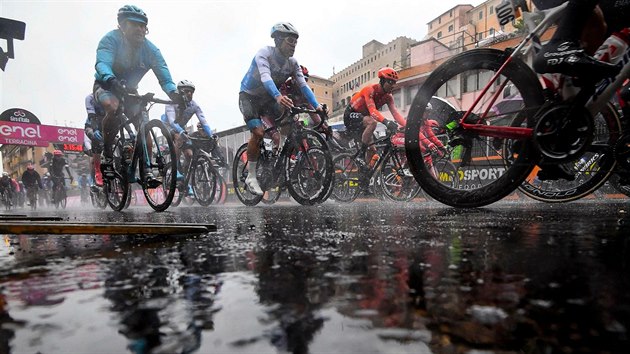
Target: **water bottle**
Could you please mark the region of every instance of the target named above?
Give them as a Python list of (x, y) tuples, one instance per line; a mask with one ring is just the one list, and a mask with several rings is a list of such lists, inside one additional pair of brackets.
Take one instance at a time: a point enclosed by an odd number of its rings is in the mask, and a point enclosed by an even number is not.
[(378, 154), (374, 154), (372, 157), (369, 165), (370, 167), (371, 168), (376, 165), (376, 164), (379, 159), (380, 158)]
[(599, 48), (596, 52), (594, 56), (596, 59), (613, 64), (615, 64), (619, 62), (623, 56), (630, 42), (630, 28), (626, 28), (618, 32), (615, 32), (609, 37), (606, 40)]

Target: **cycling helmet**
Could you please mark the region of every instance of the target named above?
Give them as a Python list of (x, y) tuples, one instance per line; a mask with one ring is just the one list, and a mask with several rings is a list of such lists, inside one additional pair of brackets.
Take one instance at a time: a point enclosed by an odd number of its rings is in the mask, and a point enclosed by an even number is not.
[(304, 66), (300, 65), (300, 67), (302, 71), (304, 77), (309, 77), (309, 73), (308, 69)]
[(284, 37), (289, 35), (293, 35), (299, 38), (299, 34), (295, 27), (290, 23), (288, 22), (281, 22), (274, 25), (271, 30), (271, 38)]
[(194, 92), (195, 90), (195, 86), (191, 81), (187, 80), (181, 80), (177, 85), (178, 92), (185, 88), (189, 88), (190, 89)]
[(378, 77), (381, 79), (385, 79), (397, 81), (399, 80), (398, 74), (395, 70), (391, 68), (386, 67), (381, 69), (378, 72)]
[(4, 177), (8, 177), (9, 176), (8, 172), (3, 172), (2, 176)]
[(126, 5), (122, 7), (118, 11), (117, 19), (120, 26), (126, 20), (142, 23), (148, 26), (148, 19), (146, 14), (143, 10), (136, 6), (132, 5)]
[(63, 152), (62, 151), (57, 149), (58, 150), (54, 150), (53, 153), (54, 156), (62, 156), (63, 154)]

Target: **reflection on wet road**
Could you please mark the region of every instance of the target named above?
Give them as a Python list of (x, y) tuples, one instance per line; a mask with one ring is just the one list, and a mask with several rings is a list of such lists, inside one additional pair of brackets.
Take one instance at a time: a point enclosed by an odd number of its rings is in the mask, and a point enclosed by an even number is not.
[(164, 353), (213, 352), (376, 353), (461, 352), (472, 350), (543, 352), (630, 352), (628, 329), (630, 325), (630, 207), (626, 202), (580, 202), (563, 205), (502, 202), (485, 209), (457, 210), (430, 203), (405, 205), (364, 203), (303, 207), (292, 204), (250, 208), (239, 206), (174, 209), (161, 215), (142, 208), (122, 213), (77, 210), (64, 213), (71, 221), (160, 222), (190, 222), (217, 223), (218, 232), (197, 236), (48, 236), (4, 235), (0, 253), (0, 352), (105, 352)]

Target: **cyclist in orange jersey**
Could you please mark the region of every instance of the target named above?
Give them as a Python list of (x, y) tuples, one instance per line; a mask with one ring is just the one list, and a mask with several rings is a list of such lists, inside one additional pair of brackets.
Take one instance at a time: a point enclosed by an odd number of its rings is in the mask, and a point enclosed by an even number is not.
[[(346, 128), (356, 140), (360, 140), (365, 145), (370, 145), (373, 141), (373, 134), (376, 128), (378, 122), (382, 123), (390, 130), (396, 130), (399, 124), (405, 126), (405, 119), (397, 109), (394, 103), (392, 92), (398, 79), (398, 73), (392, 68), (385, 67), (378, 71), (379, 83), (368, 85), (363, 88), (352, 96), (351, 100), (344, 113), (344, 124)], [(392, 115), (396, 121), (386, 119), (378, 110), (386, 103)], [(375, 152), (374, 146), (370, 146), (365, 154), (366, 162), (370, 161)]]

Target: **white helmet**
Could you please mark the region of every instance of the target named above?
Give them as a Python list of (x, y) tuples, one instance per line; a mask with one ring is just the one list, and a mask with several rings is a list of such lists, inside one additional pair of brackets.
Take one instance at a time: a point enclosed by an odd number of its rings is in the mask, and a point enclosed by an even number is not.
[(191, 91), (195, 91), (195, 86), (191, 81), (187, 80), (181, 80), (177, 85), (178, 92), (185, 88), (188, 88), (193, 90)]
[(283, 36), (292, 35), (299, 37), (299, 34), (297, 30), (291, 23), (287, 22), (281, 22), (274, 25), (271, 30), (271, 38), (275, 38), (279, 36)]

